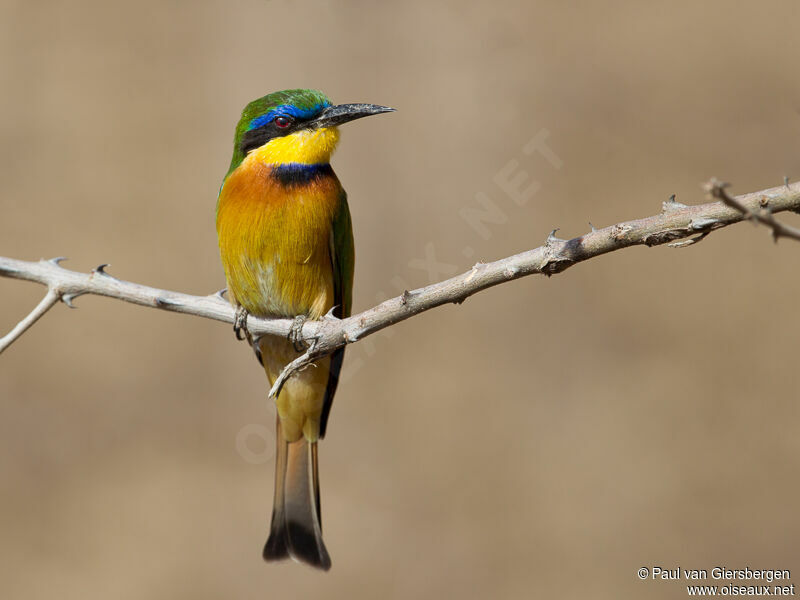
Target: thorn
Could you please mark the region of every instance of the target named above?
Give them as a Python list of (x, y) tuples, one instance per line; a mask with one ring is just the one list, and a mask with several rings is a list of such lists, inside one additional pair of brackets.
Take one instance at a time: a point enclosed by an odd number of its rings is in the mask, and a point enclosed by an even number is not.
[(668, 247), (676, 248), (680, 248), (689, 246), (698, 243), (707, 237), (710, 233), (710, 231), (706, 231), (698, 235), (689, 239), (684, 240), (667, 244)]
[(59, 263), (68, 259), (65, 257), (61, 256), (59, 257), (55, 257), (47, 260), (47, 262), (51, 263), (57, 266), (59, 265)]
[(666, 212), (683, 208), (687, 208), (687, 205), (676, 201), (676, 194), (672, 194), (667, 201), (662, 203), (662, 212)]
[(174, 301), (170, 299), (162, 297), (156, 297), (154, 302), (157, 307), (161, 307), (172, 306), (178, 304)]
[(225, 295), (229, 289), (225, 288), (221, 288), (223, 289), (219, 290), (212, 295), (213, 296), (217, 297), (224, 300), (225, 299)]
[(784, 176), (783, 178), (784, 186), (788, 189), (790, 189), (789, 180), (789, 176)]
[(589, 225), (591, 229), (591, 232), (596, 232), (597, 230), (595, 226), (590, 222), (588, 222)]
[(695, 230), (699, 230), (706, 229), (719, 222), (719, 220), (714, 218), (709, 218), (701, 217), (696, 219), (692, 219), (689, 224), (689, 228)]
[(400, 297), (400, 301), (403, 306), (407, 305), (410, 298), (411, 298), (411, 294), (408, 290), (404, 290), (401, 296)]
[(62, 295), (61, 298), (62, 302), (72, 309), (76, 309), (77, 307), (73, 305), (72, 301), (86, 292), (77, 292), (75, 293)]
[(91, 271), (94, 273), (105, 276), (114, 278), (104, 270), (107, 267), (111, 265), (109, 263), (105, 263), (98, 266), (94, 269)]
[(330, 309), (322, 318), (323, 320), (327, 319), (328, 320), (333, 320), (337, 321), (341, 320), (333, 314), (336, 309), (339, 308), (339, 305), (333, 305)]
[(555, 242), (562, 242), (566, 241), (555, 236), (555, 233), (561, 229), (559, 228), (555, 228), (557, 229), (552, 230), (548, 236), (546, 240), (546, 245), (550, 245)]

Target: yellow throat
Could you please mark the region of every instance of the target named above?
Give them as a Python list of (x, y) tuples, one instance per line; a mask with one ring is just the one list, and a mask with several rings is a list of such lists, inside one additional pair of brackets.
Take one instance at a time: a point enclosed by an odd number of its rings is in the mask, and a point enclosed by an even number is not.
[(248, 156), (265, 164), (284, 164), (288, 163), (305, 164), (327, 164), (339, 141), (339, 132), (337, 127), (330, 127), (310, 130), (306, 129), (282, 137), (274, 138), (262, 146), (252, 151)]

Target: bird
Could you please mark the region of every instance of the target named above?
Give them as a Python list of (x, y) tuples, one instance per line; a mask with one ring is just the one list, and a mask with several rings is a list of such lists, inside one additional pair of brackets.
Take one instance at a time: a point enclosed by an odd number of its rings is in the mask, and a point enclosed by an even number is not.
[[(227, 282), (228, 298), (238, 314), (234, 327), (238, 339), (243, 329), (272, 386), (284, 367), (304, 350), (300, 332), (305, 319), (346, 318), (351, 312), (355, 253), (351, 217), (345, 192), (329, 162), (339, 140), (338, 126), (354, 120), (395, 110), (389, 107), (371, 104), (333, 104), (323, 92), (310, 89), (291, 89), (270, 93), (247, 104), (236, 127), (232, 159), (219, 191), (216, 212), (216, 225), (221, 259)], [(322, 535), (317, 442), (324, 436), (344, 357), (344, 347), (289, 378), (276, 398), (276, 464), (273, 507), (269, 536), (262, 553), (266, 562), (290, 558), (326, 571), (332, 566)], [(246, 329), (247, 315), (294, 319), (290, 337), (266, 336), (255, 340)]]

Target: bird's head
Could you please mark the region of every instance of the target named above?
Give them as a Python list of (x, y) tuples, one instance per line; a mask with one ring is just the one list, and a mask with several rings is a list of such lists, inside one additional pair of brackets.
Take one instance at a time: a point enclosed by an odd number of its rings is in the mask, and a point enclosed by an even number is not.
[(327, 163), (338, 142), (338, 125), (363, 117), (391, 111), (395, 109), (371, 104), (351, 104), (333, 105), (322, 92), (304, 89), (295, 89), (275, 92), (253, 101), (246, 106), (236, 129), (233, 156), (230, 171), (236, 168), (249, 153), (256, 152), (259, 160), (267, 164), (322, 164)]

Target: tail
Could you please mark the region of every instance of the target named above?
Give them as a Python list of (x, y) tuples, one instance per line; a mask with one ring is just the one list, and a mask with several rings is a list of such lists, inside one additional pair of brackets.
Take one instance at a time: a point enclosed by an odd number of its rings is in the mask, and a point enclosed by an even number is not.
[(296, 560), (327, 571), (331, 566), (331, 561), (322, 539), (317, 452), (317, 442), (308, 443), (304, 438), (292, 443), (285, 441), (278, 417), (277, 428), (277, 450), (274, 500), (270, 534), (263, 551), (263, 556), (266, 561), (282, 560), (290, 557)]

